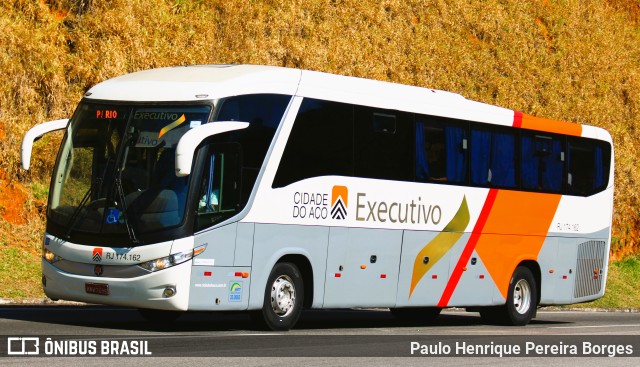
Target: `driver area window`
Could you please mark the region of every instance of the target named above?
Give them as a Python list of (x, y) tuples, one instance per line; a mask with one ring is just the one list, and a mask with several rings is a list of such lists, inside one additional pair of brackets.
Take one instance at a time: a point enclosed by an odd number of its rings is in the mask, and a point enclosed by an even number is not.
[(198, 201), (196, 207), (196, 230), (201, 230), (231, 217), (241, 210), (240, 197), (240, 192), (241, 188), (239, 171), (240, 165), (240, 159), (239, 150), (233, 145), (227, 145), (222, 148), (218, 147), (211, 147), (204, 161), (204, 166), (202, 179), (198, 195)]

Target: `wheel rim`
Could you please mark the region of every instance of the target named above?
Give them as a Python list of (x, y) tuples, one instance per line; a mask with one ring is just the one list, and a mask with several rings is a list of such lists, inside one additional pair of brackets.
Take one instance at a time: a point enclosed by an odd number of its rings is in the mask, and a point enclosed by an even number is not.
[(524, 279), (520, 279), (516, 284), (514, 288), (513, 295), (513, 304), (516, 311), (520, 314), (525, 314), (529, 310), (531, 303), (531, 288), (528, 282)]
[(271, 288), (271, 305), (275, 314), (281, 317), (286, 317), (293, 311), (296, 297), (295, 287), (292, 279), (286, 275), (280, 275), (274, 282)]

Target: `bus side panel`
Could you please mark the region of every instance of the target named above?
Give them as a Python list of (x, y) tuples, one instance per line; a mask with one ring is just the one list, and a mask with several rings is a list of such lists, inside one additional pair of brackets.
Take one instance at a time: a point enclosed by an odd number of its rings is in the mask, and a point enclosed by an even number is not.
[[(608, 236), (611, 228), (606, 228), (602, 230), (583, 237), (549, 237), (539, 256), (542, 275), (542, 288), (540, 305), (579, 303), (603, 297), (605, 289), (608, 245)], [(552, 239), (556, 239), (557, 245), (553, 245)]]
[(191, 269), (191, 287), (189, 295), (189, 311), (213, 311), (236, 310), (246, 310), (248, 305), (248, 291), (250, 284), (250, 278), (244, 278), (236, 273), (250, 273), (250, 267), (217, 267), (205, 265), (194, 265)]
[(326, 278), (326, 287), (324, 301), (324, 308), (337, 307), (394, 307), (396, 302), (402, 234), (402, 230), (392, 230), (357, 228), (332, 227), (330, 231)]
[[(559, 255), (558, 237), (548, 237), (545, 241), (538, 255), (538, 261), (541, 270), (540, 299), (540, 304), (545, 304), (559, 298), (558, 295), (563, 293), (560, 289), (562, 285), (558, 278), (562, 268), (561, 263), (567, 260), (561, 258)], [(565, 294), (570, 294), (565, 289)]]
[(195, 247), (206, 243), (208, 248), (197, 258), (201, 261), (205, 259), (211, 262), (216, 266), (234, 266), (234, 261), (238, 223), (232, 223), (227, 225), (200, 233), (195, 235)]
[(552, 298), (554, 304), (567, 304), (572, 303), (572, 298), (575, 279), (576, 254), (578, 238), (558, 238), (558, 246), (556, 266), (553, 275), (553, 282), (555, 282), (554, 292)]
[(449, 277), (451, 252), (446, 249), (454, 245), (456, 241), (460, 243), (466, 243), (469, 236), (465, 234), (461, 237), (446, 238), (437, 242), (433, 242), (440, 233), (428, 231), (404, 231), (397, 301), (397, 307), (436, 306), (446, 286)]
[[(448, 303), (449, 307), (483, 306), (504, 304), (505, 300), (502, 296), (486, 267), (477, 253), (474, 251), (468, 261), (464, 266), (462, 274), (458, 283)], [(462, 246), (457, 246), (452, 252), (450, 268), (454, 269), (462, 253)], [(510, 271), (506, 268), (505, 271)]]
[[(195, 247), (207, 243), (206, 251), (194, 258), (191, 273), (191, 282), (189, 304), (189, 310), (246, 310), (248, 305), (248, 292), (250, 279), (235, 275), (250, 272), (249, 263), (238, 262), (245, 267), (235, 266), (235, 258), (237, 237), (246, 240), (247, 235), (252, 236), (252, 228), (236, 223), (232, 223), (213, 229), (207, 230), (195, 235)], [(248, 245), (244, 244), (243, 249)]]
[(255, 223), (245, 223), (241, 222), (238, 223), (236, 243), (235, 249), (234, 266), (249, 266), (251, 265), (253, 250), (253, 244), (255, 229)]
[[(268, 278), (275, 264), (287, 255), (298, 255), (307, 259), (311, 265), (313, 281), (313, 302), (312, 307), (317, 308), (321, 307), (325, 289), (324, 280), (326, 264), (329, 228), (321, 226), (279, 225), (275, 224), (255, 224), (255, 230), (251, 274), (252, 281), (250, 290), (249, 309), (258, 309), (262, 308)], [(307, 292), (305, 297), (311, 296)]]

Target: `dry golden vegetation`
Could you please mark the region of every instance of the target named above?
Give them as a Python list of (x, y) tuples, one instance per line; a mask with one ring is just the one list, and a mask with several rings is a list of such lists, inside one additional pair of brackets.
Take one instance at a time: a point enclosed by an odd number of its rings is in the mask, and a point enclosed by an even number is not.
[(75, 104), (89, 87), (112, 76), (160, 66), (217, 63), (246, 63), (288, 66), (370, 78), (452, 91), (472, 99), (545, 117), (595, 125), (608, 129), (613, 136), (617, 155), (613, 253), (616, 258), (640, 251), (640, 175), (639, 164), (640, 130), (640, 0), (438, 0), (428, 1), (406, 0), (243, 0), (5, 0), (0, 3), (0, 204), (0, 263), (12, 247), (37, 255), (42, 230), (46, 188), (60, 135), (44, 138), (37, 146), (29, 173), (19, 169), (19, 145), (24, 131), (39, 122), (71, 116)]

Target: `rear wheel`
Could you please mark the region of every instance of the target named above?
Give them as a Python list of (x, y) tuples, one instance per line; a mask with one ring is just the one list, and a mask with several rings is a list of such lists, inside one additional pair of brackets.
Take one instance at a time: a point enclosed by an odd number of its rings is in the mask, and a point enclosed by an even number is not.
[(285, 331), (291, 329), (297, 322), (302, 312), (304, 296), (304, 289), (302, 277), (300, 272), (296, 265), (291, 263), (278, 263), (273, 268), (267, 282), (262, 310), (253, 313), (252, 318), (261, 326), (276, 331)]
[(537, 301), (537, 287), (534, 276), (529, 268), (523, 266), (519, 266), (512, 276), (509, 286), (506, 304), (502, 306), (481, 308), (480, 313), (481, 317), (487, 322), (507, 325), (520, 326), (528, 324), (536, 313)]

